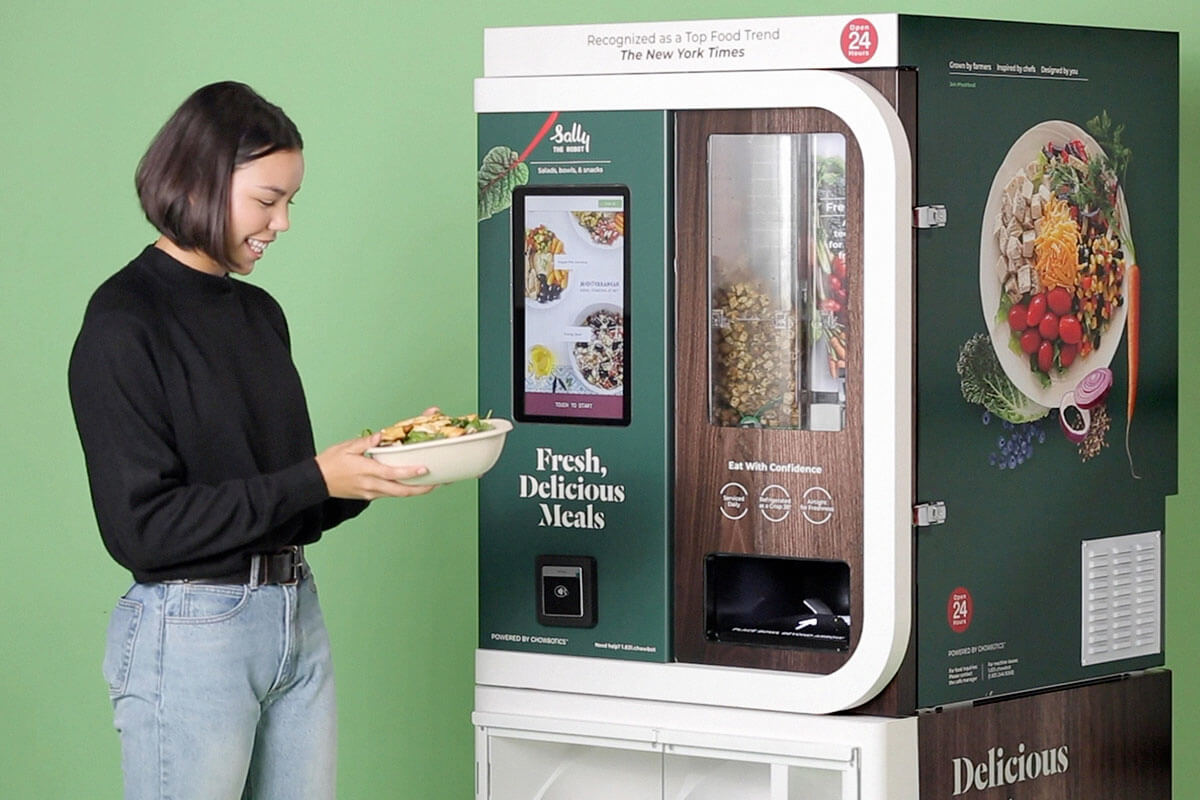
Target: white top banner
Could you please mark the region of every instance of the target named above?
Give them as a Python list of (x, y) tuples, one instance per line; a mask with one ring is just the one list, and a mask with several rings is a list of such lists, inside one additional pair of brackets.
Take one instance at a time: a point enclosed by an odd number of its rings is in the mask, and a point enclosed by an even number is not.
[(827, 68), (898, 67), (898, 14), (870, 14), (859, 16), (823, 16), (498, 28), (484, 29), (484, 77), (497, 77)]

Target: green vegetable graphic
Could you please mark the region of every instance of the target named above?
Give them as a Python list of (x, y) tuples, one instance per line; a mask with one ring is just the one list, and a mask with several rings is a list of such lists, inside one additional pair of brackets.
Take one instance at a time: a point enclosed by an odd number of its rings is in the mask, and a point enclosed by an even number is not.
[(977, 333), (961, 346), (956, 368), (961, 380), (961, 389), (963, 396), (968, 402), (980, 404), (999, 417), (1013, 423), (1029, 422), (1046, 416), (1049, 410), (1035, 403), (1018, 390), (1005, 373), (995, 354), (990, 337), (984, 333)]
[(511, 206), (513, 188), (528, 183), (529, 173), (525, 160), (545, 136), (558, 117), (559, 112), (555, 111), (549, 113), (539, 129), (523, 151), (519, 153), (505, 146), (493, 147), (485, 156), (478, 173), (478, 221), (483, 221)]
[(527, 183), (529, 178), (529, 170), (527, 165), (521, 161), (518, 152), (505, 146), (497, 146), (490, 149), (484, 158), (478, 172), (478, 220), (483, 221), (511, 206), (513, 188)]

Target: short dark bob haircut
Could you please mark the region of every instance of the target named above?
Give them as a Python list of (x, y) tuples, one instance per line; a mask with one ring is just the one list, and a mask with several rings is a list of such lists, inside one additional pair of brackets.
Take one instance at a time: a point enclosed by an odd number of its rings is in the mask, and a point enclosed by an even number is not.
[(226, 268), (232, 268), (226, 235), (230, 203), (230, 185), (233, 172), (238, 166), (278, 151), (301, 150), (304, 144), (297, 128), (286, 114), (243, 83), (228, 81), (203, 86), (186, 99), (157, 134), (137, 167), (135, 183), (141, 206), (152, 226), (183, 249), (202, 251)]

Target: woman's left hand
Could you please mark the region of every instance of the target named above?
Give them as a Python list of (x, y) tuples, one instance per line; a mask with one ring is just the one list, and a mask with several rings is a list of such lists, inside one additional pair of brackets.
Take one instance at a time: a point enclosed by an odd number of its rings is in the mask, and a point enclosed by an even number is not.
[(366, 450), (379, 444), (381, 433), (377, 433), (335, 444), (315, 457), (331, 497), (349, 499), (372, 500), (382, 497), (406, 497), (425, 494), (432, 490), (434, 486), (410, 486), (400, 482), (429, 473), (425, 466), (388, 466), (365, 455)]

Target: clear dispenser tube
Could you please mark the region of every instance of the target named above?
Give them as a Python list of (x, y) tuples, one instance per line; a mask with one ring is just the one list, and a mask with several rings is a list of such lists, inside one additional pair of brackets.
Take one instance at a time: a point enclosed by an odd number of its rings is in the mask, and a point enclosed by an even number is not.
[(710, 420), (714, 425), (835, 431), (843, 429), (846, 397), (847, 287), (845, 263), (845, 138), (836, 132), (797, 134), (715, 134), (709, 137), (709, 218)]

